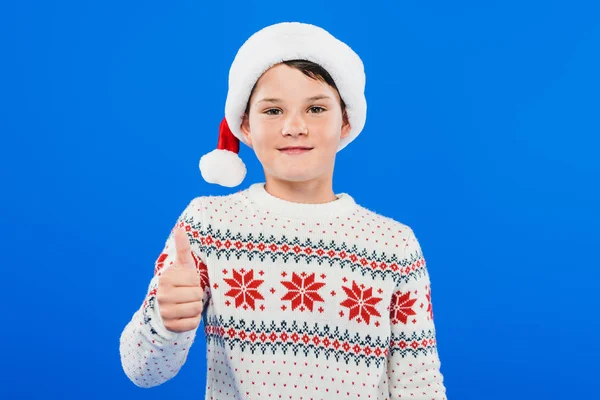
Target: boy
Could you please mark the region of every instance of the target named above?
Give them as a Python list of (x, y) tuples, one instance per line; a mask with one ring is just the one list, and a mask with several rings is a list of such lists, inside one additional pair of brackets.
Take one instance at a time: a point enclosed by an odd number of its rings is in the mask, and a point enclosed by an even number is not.
[(231, 187), (240, 184), (246, 169), (237, 155), (240, 140), (253, 148), (264, 169), (266, 182), (227, 196), (197, 196), (182, 213), (156, 264), (148, 295), (121, 335), (121, 360), (127, 376), (139, 387), (153, 387), (174, 377), (185, 362), (200, 323), (204, 319), (207, 350), (206, 399), (446, 399), (437, 349), (431, 302), (429, 277), (418, 241), (410, 227), (360, 207), (349, 194), (333, 194), (332, 179), (336, 153), (352, 141), (362, 130), (366, 118), (365, 83), (362, 61), (350, 48), (319, 27), (297, 23), (281, 23), (263, 29), (251, 36), (240, 49), (231, 67), (225, 117), (221, 125), (218, 149), (201, 158), (200, 170), (207, 181)]

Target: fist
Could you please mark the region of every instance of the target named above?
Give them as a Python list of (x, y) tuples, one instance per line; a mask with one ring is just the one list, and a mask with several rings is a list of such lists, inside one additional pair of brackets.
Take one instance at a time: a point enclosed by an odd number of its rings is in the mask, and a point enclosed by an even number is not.
[(193, 330), (199, 326), (203, 309), (203, 293), (200, 283), (200, 276), (196, 269), (195, 263), (191, 253), (191, 246), (186, 233), (183, 229), (175, 228), (174, 237), (176, 252), (176, 259), (174, 264), (164, 270), (159, 280), (157, 292), (157, 299), (161, 316), (165, 326), (171, 332), (183, 332)]

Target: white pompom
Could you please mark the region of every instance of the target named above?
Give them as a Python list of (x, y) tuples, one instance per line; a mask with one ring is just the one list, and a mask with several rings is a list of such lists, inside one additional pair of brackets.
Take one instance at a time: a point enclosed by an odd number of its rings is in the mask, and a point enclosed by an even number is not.
[(201, 157), (199, 164), (200, 171), (203, 178), (206, 182), (216, 184), (227, 187), (233, 187), (237, 186), (244, 180), (246, 173), (246, 166), (237, 154), (228, 150), (215, 149)]

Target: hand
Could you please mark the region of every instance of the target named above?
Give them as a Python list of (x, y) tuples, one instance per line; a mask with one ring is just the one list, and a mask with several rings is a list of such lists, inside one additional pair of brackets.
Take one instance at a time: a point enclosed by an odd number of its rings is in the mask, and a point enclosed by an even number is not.
[(203, 309), (203, 292), (200, 285), (200, 276), (196, 269), (195, 263), (191, 253), (191, 246), (186, 233), (183, 229), (175, 228), (174, 237), (176, 252), (176, 259), (173, 265), (165, 269), (160, 278), (157, 291), (157, 299), (161, 317), (166, 328), (173, 332), (183, 332), (193, 330), (199, 326)]

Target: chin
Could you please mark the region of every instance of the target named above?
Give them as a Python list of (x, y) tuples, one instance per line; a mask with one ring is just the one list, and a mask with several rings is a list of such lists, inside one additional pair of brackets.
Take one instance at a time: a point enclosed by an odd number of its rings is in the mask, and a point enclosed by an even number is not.
[(296, 183), (303, 182), (311, 181), (319, 178), (319, 174), (311, 173), (305, 170), (299, 171), (279, 171), (275, 173), (268, 174), (273, 178), (281, 181), (292, 182)]
[(316, 178), (315, 176), (304, 174), (281, 174), (283, 175), (273, 176), (277, 179), (282, 181), (298, 183), (312, 180)]

